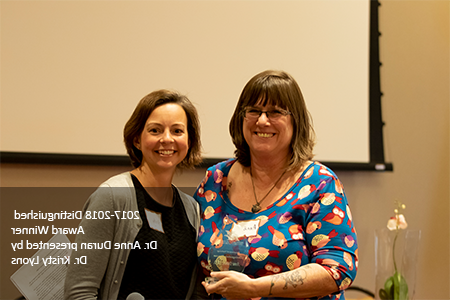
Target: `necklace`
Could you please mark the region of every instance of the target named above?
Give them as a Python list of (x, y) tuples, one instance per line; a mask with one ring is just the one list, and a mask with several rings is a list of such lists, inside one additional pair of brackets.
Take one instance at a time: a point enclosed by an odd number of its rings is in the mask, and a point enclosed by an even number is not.
[(266, 195), (259, 201), (258, 202), (255, 190), (255, 187), (251, 170), (251, 167), (250, 169), (250, 174), (252, 183), (253, 191), (256, 203), (252, 207), (252, 212), (255, 213), (259, 212), (261, 210), (261, 206), (260, 205), (262, 202), (271, 192), (281, 179), (286, 172), (287, 170), (286, 168), (284, 171), (272, 187)]

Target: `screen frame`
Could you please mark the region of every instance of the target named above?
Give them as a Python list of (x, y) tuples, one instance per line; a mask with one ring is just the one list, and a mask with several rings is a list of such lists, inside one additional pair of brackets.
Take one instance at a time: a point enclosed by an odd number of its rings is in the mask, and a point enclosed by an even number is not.
[[(382, 95), (380, 83), (380, 68), (381, 64), (379, 56), (379, 35), (380, 37), (378, 15), (379, 1), (370, 1), (370, 2), (369, 65), (369, 150), (369, 162), (365, 163), (322, 161), (320, 162), (335, 170), (360, 171), (393, 171), (393, 164), (385, 161), (383, 132), (384, 124), (382, 117), (381, 101)], [(129, 157), (125, 155), (99, 155), (77, 154), (45, 153), (19, 152), (0, 151), (0, 163), (40, 164), (77, 165), (127, 166), (131, 164)], [(206, 168), (229, 158), (204, 158), (203, 162), (196, 167), (202, 168)]]

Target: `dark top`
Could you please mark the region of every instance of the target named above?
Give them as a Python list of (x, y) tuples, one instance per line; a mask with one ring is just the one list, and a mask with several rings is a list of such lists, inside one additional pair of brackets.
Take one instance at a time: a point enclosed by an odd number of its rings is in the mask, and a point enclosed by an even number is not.
[[(125, 299), (131, 292), (138, 292), (146, 299), (185, 299), (189, 286), (193, 268), (196, 262), (196, 231), (191, 225), (186, 214), (184, 207), (176, 188), (172, 187), (173, 191), (173, 207), (164, 206), (155, 201), (147, 192), (136, 177), (132, 176), (133, 183), (135, 187), (140, 216), (143, 221), (143, 225), (135, 239), (140, 246), (131, 250), (119, 292), (119, 299)], [(151, 211), (148, 219), (148, 212)], [(148, 223), (152, 224), (152, 229)], [(163, 232), (161, 232), (161, 223)]]

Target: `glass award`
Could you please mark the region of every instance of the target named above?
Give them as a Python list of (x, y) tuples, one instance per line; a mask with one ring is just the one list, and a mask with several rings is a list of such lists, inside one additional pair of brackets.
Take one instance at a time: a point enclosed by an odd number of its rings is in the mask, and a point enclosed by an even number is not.
[[(245, 268), (249, 263), (249, 244), (247, 238), (240, 239), (232, 237), (229, 231), (223, 238), (223, 241), (215, 245), (211, 245), (208, 254), (208, 261), (211, 271), (232, 271), (243, 272)], [(213, 283), (217, 281), (216, 278), (208, 277), (204, 280), (208, 283)]]

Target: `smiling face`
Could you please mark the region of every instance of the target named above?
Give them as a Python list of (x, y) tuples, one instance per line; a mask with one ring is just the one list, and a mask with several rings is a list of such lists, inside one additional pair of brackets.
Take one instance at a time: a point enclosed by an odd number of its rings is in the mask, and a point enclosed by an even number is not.
[(143, 130), (138, 140), (134, 143), (137, 148), (142, 151), (143, 158), (142, 159), (141, 167), (148, 167), (153, 170), (162, 169), (170, 169), (174, 171), (176, 167), (187, 155), (189, 146), (187, 117), (185, 112), (181, 106), (173, 103), (169, 103), (160, 106), (153, 110), (146, 122)]
[[(249, 146), (252, 155), (256, 155), (280, 157), (289, 157), (290, 149), (290, 145), (293, 135), (293, 127), (290, 115), (283, 116), (274, 120), (270, 120), (264, 112), (256, 119), (252, 119), (244, 118), (243, 127), (243, 135), (245, 140)], [(271, 104), (263, 105), (257, 104), (252, 107), (265, 112), (266, 111), (279, 110), (280, 108)]]
[[(235, 154), (237, 159), (243, 166), (247, 167), (251, 166), (255, 153), (250, 153), (256, 150), (259, 146), (251, 134), (255, 132), (257, 128), (264, 132), (263, 129), (272, 130), (277, 134), (267, 137), (267, 151), (269, 151), (269, 139), (279, 140), (279, 144), (275, 146), (288, 153), (277, 153), (280, 155), (287, 155), (289, 168), (301, 168), (305, 162), (313, 158), (313, 154), (314, 140), (315, 136), (311, 117), (308, 111), (299, 86), (292, 76), (283, 71), (267, 70), (258, 74), (251, 78), (242, 91), (230, 122), (229, 128), (233, 143), (236, 147)], [(250, 107), (258, 107), (262, 107), (262, 111), (270, 110), (274, 107), (286, 110), (289, 115), (285, 116), (283, 121), (263, 125), (266, 115), (262, 114), (258, 119), (258, 126), (244, 117), (243, 111)], [(287, 140), (289, 140), (289, 145), (285, 145)], [(243, 129), (249, 130), (244, 134)], [(273, 159), (274, 155), (267, 158)]]

